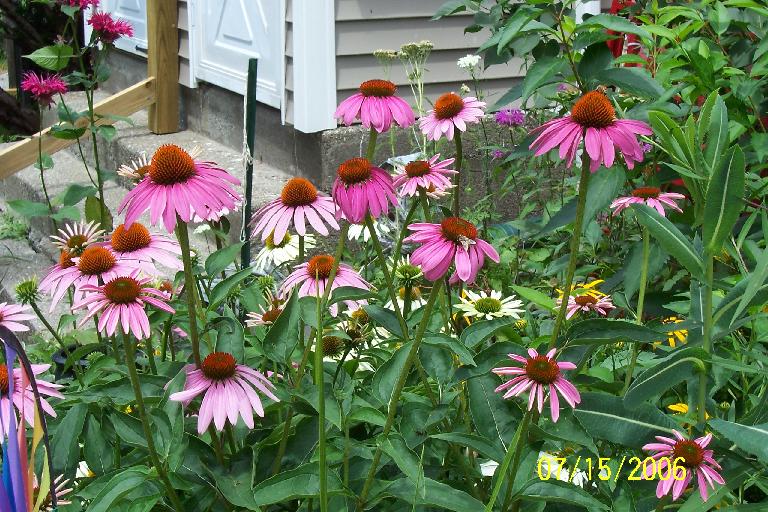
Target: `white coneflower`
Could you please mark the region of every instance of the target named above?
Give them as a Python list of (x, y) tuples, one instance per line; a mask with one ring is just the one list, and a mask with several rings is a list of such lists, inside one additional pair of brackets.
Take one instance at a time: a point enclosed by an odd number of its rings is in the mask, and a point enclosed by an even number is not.
[(87, 246), (99, 241), (104, 233), (104, 230), (99, 229), (99, 224), (94, 221), (87, 223), (82, 221), (76, 223), (66, 224), (63, 228), (59, 228), (57, 235), (50, 235), (54, 245), (74, 256), (79, 256)]
[[(350, 223), (348, 231), (348, 239), (351, 241), (358, 241), (362, 238), (363, 241), (367, 243), (371, 238), (370, 232), (365, 224), (356, 224)], [(377, 236), (380, 240), (386, 237), (390, 233), (392, 229), (387, 221), (377, 220), (373, 221), (374, 230)]]
[(137, 181), (143, 179), (149, 170), (150, 161), (145, 153), (142, 153), (137, 159), (133, 160), (128, 164), (122, 164), (117, 171), (117, 174), (122, 177)]
[[(299, 236), (287, 232), (279, 243), (275, 243), (272, 233), (268, 236), (265, 242), (265, 246), (261, 249), (254, 259), (253, 264), (254, 271), (261, 274), (268, 274), (274, 269), (286, 263), (296, 260), (299, 255)], [(315, 239), (313, 235), (304, 236), (305, 250), (311, 249), (315, 247)]]
[[(410, 310), (414, 311), (425, 305), (428, 302), (422, 297), (421, 289), (417, 286), (413, 286), (410, 290), (411, 301)], [(401, 311), (404, 309), (406, 294), (406, 287), (400, 287), (396, 299)], [(390, 300), (385, 304), (385, 308), (394, 310), (392, 301)]]
[(455, 305), (456, 308), (461, 311), (465, 317), (474, 317), (478, 319), (484, 319), (488, 320), (503, 317), (511, 317), (516, 319), (520, 319), (520, 314), (524, 312), (522, 308), (523, 302), (516, 299), (514, 295), (502, 299), (502, 293), (498, 291), (493, 291), (489, 294), (485, 292), (476, 293), (470, 290), (465, 290), (466, 297), (460, 297), (461, 303)]

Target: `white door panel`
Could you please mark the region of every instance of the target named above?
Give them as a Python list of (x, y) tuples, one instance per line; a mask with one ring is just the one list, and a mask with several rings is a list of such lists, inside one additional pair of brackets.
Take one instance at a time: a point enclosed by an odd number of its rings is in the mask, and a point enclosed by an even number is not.
[[(115, 43), (116, 47), (129, 52), (141, 55), (146, 55), (147, 41), (146, 4), (146, 0), (101, 0), (99, 10), (111, 13), (113, 16), (118, 17), (130, 22), (134, 30), (134, 36), (130, 38), (120, 38)], [(91, 28), (86, 22), (85, 28), (86, 32), (86, 38), (90, 38)], [(86, 19), (91, 16), (87, 14)]]

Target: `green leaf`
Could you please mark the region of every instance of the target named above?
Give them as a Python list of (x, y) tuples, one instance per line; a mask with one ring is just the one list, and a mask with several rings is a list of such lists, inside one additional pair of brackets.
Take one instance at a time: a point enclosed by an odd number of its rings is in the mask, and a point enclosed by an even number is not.
[(59, 45), (53, 45), (40, 48), (32, 53), (24, 56), (39, 66), (45, 69), (56, 72), (62, 70), (69, 64), (69, 60), (73, 55), (73, 51), (72, 46), (61, 44)]
[(567, 67), (567, 64), (564, 59), (557, 57), (548, 57), (536, 61), (528, 70), (523, 81), (523, 85), (521, 93), (522, 99), (522, 103), (525, 104), (528, 98), (537, 90), (544, 85), (562, 81), (562, 74)]
[(499, 331), (504, 328), (515, 324), (517, 319), (513, 317), (503, 317), (501, 318), (474, 322), (461, 333), (460, 339), (461, 343), (467, 347), (472, 348), (488, 340)]
[(586, 392), (581, 394), (581, 402), (573, 412), (588, 433), (593, 437), (635, 448), (639, 448), (651, 440), (656, 435), (671, 434), (674, 428), (679, 428), (676, 423), (666, 416), (655, 407), (645, 403), (633, 410), (627, 409), (621, 398), (603, 393)]
[(404, 366), (410, 346), (402, 346), (386, 361), (376, 370), (371, 385), (371, 394), (383, 404), (389, 404), (395, 385), (400, 373)]
[(627, 33), (634, 34), (650, 40), (650, 34), (643, 28), (631, 22), (627, 18), (608, 14), (601, 14), (588, 18), (576, 27), (576, 33), (588, 28), (601, 27), (621, 33)]
[(768, 462), (768, 424), (754, 425), (744, 425), (716, 418), (709, 421), (709, 425), (720, 433), (729, 440), (748, 453), (755, 455), (765, 463)]
[[(457, 512), (475, 512), (483, 510), (484, 504), (465, 492), (440, 482), (425, 477), (425, 497), (419, 496), (410, 479), (404, 478), (395, 481), (392, 485), (387, 488), (386, 492), (414, 506), (424, 506), (437, 510), (445, 510)], [(410, 510), (409, 506), (406, 510)]]
[(590, 46), (586, 49), (579, 62), (577, 68), (579, 75), (583, 78), (588, 81), (593, 77), (610, 66), (613, 60), (613, 56), (607, 45), (603, 42), (599, 42)]
[(534, 478), (527, 483), (523, 487), (516, 495), (526, 500), (542, 501), (546, 503), (564, 503), (576, 506), (584, 507), (587, 511), (600, 510), (610, 510), (610, 508), (589, 493), (574, 484), (560, 481), (555, 479), (544, 481)]
[(734, 319), (738, 318), (741, 313), (746, 309), (760, 289), (762, 288), (768, 278), (768, 249), (764, 249), (761, 253), (758, 259), (754, 270), (743, 280), (747, 282), (745, 290), (732, 317)]
[(351, 286), (343, 286), (333, 290), (329, 299), (329, 305), (348, 300), (357, 301), (370, 299), (376, 297), (376, 294), (368, 290)]
[[(300, 466), (292, 470), (284, 471), (259, 483), (253, 490), (255, 505), (262, 506), (307, 497), (319, 495), (319, 472), (318, 463), (312, 462)], [(329, 492), (338, 493), (341, 488), (341, 483), (334, 471), (328, 471), (328, 484)]]
[(51, 446), (53, 474), (62, 474), (77, 467), (80, 453), (78, 442), (80, 434), (82, 433), (87, 412), (87, 405), (82, 403), (77, 403), (69, 409), (64, 417), (58, 425), (52, 436)]
[(720, 2), (716, 2), (714, 8), (710, 9), (709, 23), (718, 35), (723, 35), (727, 30), (731, 22), (731, 18), (727, 8)]
[(104, 138), (107, 142), (111, 142), (117, 135), (117, 130), (115, 126), (109, 125), (102, 125), (97, 127), (97, 134)]
[[(700, 147), (704, 145), (704, 161), (708, 168), (710, 174), (714, 172), (717, 168), (717, 164), (725, 153), (730, 141), (728, 130), (729, 128), (727, 108), (722, 98), (716, 90), (710, 95), (702, 108), (701, 114), (699, 119), (698, 136), (697, 142)], [(706, 138), (703, 136), (706, 132)]]
[(495, 392), (495, 388), (502, 383), (495, 375), (486, 374), (467, 380), (467, 388), (471, 415), (477, 432), (495, 445), (500, 450), (507, 451), (507, 445), (512, 438), (520, 417), (520, 411), (512, 401), (504, 400), (501, 394)]
[(451, 15), (456, 13), (465, 11), (468, 6), (468, 0), (449, 0), (442, 4), (438, 9), (434, 15), (433, 14), (432, 20), (437, 20), (445, 16)]
[(745, 165), (744, 156), (739, 146), (734, 146), (721, 161), (711, 179), (707, 188), (704, 210), (703, 237), (707, 250), (712, 254), (716, 254), (721, 250), (723, 242), (730, 234), (744, 206), (742, 201), (745, 187)]
[(386, 422), (386, 416), (378, 410), (372, 407), (361, 407), (353, 410), (353, 411), (346, 419), (347, 422), (353, 422), (357, 421), (364, 422), (383, 427)]
[(7, 203), (9, 207), (21, 215), (27, 218), (40, 217), (48, 216), (50, 213), (49, 207), (43, 203), (24, 200), (9, 200)]
[[(590, 177), (584, 216), (585, 219), (593, 219), (601, 209), (607, 208), (610, 204), (619, 194), (623, 187), (626, 180), (626, 175), (623, 169), (619, 166), (615, 166), (597, 173)], [(585, 221), (584, 230), (588, 227), (589, 223)]]
[(566, 332), (565, 336), (569, 345), (583, 345), (606, 344), (622, 341), (628, 341), (649, 343), (665, 339), (666, 334), (629, 321), (598, 318), (575, 322)]
[(401, 435), (397, 433), (391, 433), (388, 437), (381, 442), (382, 451), (388, 455), (411, 482), (415, 489), (415, 494), (424, 499), (425, 493), (425, 480), (423, 467), (421, 462), (414, 452), (409, 449), (405, 441)]
[(393, 311), (377, 305), (366, 305), (362, 307), (368, 314), (370, 318), (374, 320), (377, 324), (385, 329), (395, 336), (402, 337), (402, 333), (400, 325)]
[(512, 285), (513, 290), (523, 298), (535, 304), (540, 307), (551, 311), (555, 309), (556, 303), (554, 299), (547, 295), (535, 289), (517, 285)]
[(423, 343), (428, 345), (444, 347), (457, 356), (462, 364), (475, 366), (475, 362), (471, 353), (463, 343), (455, 338), (455, 337), (443, 334), (433, 334), (427, 333), (423, 339)]
[(58, 222), (65, 220), (74, 220), (76, 221), (80, 219), (80, 212), (76, 206), (64, 206), (55, 213), (49, 216), (54, 220)]
[(212, 311), (218, 307), (223, 302), (236, 286), (254, 274), (253, 273), (251, 268), (246, 268), (227, 277), (218, 283), (214, 287), (209, 298), (208, 310)]
[(61, 193), (54, 198), (52, 202), (55, 204), (59, 204), (67, 206), (74, 206), (87, 197), (94, 196), (97, 194), (97, 189), (91, 185), (71, 184)]
[(240, 242), (228, 246), (214, 252), (205, 260), (205, 269), (208, 276), (212, 277), (224, 271), (229, 265), (233, 263), (239, 254), (242, 247), (246, 242)]
[(288, 362), (293, 351), (298, 342), (299, 336), (299, 328), (300, 310), (298, 302), (298, 293), (292, 293), (289, 300), (284, 306), (283, 310), (266, 334), (262, 344), (267, 355), (271, 359), (283, 363)]
[(79, 127), (70, 126), (66, 124), (59, 124), (51, 127), (50, 132), (55, 138), (66, 140), (74, 140), (78, 139), (84, 135), (87, 130), (87, 127)]
[(622, 67), (620, 68), (610, 68), (597, 72), (594, 77), (595, 81), (604, 85), (612, 85), (618, 87), (624, 92), (648, 99), (657, 99), (665, 92), (663, 87), (644, 69), (633, 67)]
[(431, 435), (432, 438), (446, 441), (450, 443), (461, 445), (476, 451), (486, 458), (496, 461), (500, 463), (504, 457), (504, 452), (484, 438), (478, 435), (455, 432), (443, 433)]
[(538, 9), (531, 8), (527, 6), (520, 6), (515, 12), (506, 22), (499, 38), (496, 51), (500, 52), (522, 32), (529, 31), (535, 28), (550, 28), (538, 21), (532, 21), (542, 12)]
[(94, 499), (90, 502), (86, 512), (107, 512), (115, 509), (115, 506), (121, 499), (141, 485), (150, 478), (149, 470), (143, 466), (135, 466), (117, 474), (111, 478)]
[(708, 354), (702, 349), (698, 347), (687, 347), (676, 351), (670, 356), (661, 360), (654, 366), (644, 371), (634, 380), (624, 396), (624, 402), (630, 409), (634, 409), (649, 399), (657, 399), (666, 391), (686, 380), (705, 371), (705, 363), (708, 359)]
[(244, 332), (242, 324), (236, 319), (230, 309), (226, 308), (225, 315), (218, 318), (212, 322), (212, 326), (216, 331), (216, 352), (226, 352), (232, 354), (235, 360), (242, 363), (245, 359), (244, 350)]
[(86, 221), (94, 221), (104, 226), (111, 227), (113, 223), (113, 220), (108, 208), (103, 209), (106, 215), (106, 219), (101, 218), (102, 211), (99, 199), (95, 196), (87, 196), (84, 207)]
[(691, 273), (698, 280), (703, 281), (703, 262), (693, 248), (692, 244), (669, 219), (660, 215), (653, 209), (643, 204), (631, 205), (638, 220), (643, 226), (647, 228), (652, 236), (657, 239), (662, 248), (673, 257)]

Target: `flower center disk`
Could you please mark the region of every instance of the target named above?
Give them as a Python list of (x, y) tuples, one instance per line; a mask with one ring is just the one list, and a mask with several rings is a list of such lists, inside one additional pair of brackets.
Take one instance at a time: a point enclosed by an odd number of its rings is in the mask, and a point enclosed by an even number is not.
[(104, 285), (104, 294), (111, 302), (119, 304), (129, 304), (135, 302), (141, 293), (141, 286), (136, 280), (130, 277), (117, 277)]
[(114, 231), (111, 238), (111, 244), (113, 249), (118, 252), (132, 252), (147, 247), (151, 242), (151, 236), (147, 228), (141, 224), (134, 222), (130, 228), (126, 229), (124, 224), (119, 225)]
[(345, 185), (349, 186), (366, 181), (371, 175), (371, 163), (365, 158), (353, 158), (342, 163), (338, 168), (338, 176)]
[(88, 238), (81, 234), (77, 234), (70, 237), (67, 241), (67, 247), (70, 249), (82, 249), (86, 243)]
[(282, 310), (278, 308), (272, 308), (262, 314), (262, 318), (263, 322), (274, 323), (279, 316), (281, 314)]
[(96, 246), (92, 246), (85, 249), (82, 254), (78, 263), (78, 268), (83, 274), (90, 275), (96, 275), (101, 274), (111, 269), (117, 261), (111, 251), (103, 247)]
[(476, 310), (482, 313), (495, 313), (500, 311), (502, 306), (501, 301), (492, 297), (484, 297), (475, 301), (474, 305)]
[(412, 178), (424, 176), (429, 173), (430, 169), (429, 162), (420, 160), (408, 163), (405, 167), (406, 175)]
[(528, 358), (525, 364), (525, 371), (527, 376), (531, 379), (540, 384), (550, 384), (554, 382), (560, 374), (560, 370), (555, 361), (549, 358), (545, 355), (539, 355), (533, 358)]
[(699, 466), (703, 460), (704, 456), (704, 451), (696, 442), (689, 440), (683, 440), (676, 443), (673, 449), (673, 461), (679, 458), (682, 459), (681, 463), (685, 466), (691, 468)]
[(441, 120), (445, 119), (449, 119), (461, 112), (464, 107), (463, 99), (458, 95), (452, 92), (441, 95), (434, 103), (434, 112), (436, 117)]
[(449, 240), (458, 243), (463, 239), (476, 240), (478, 233), (476, 227), (471, 223), (459, 217), (448, 217), (441, 222), (441, 228), (443, 236)]
[(266, 247), (271, 250), (285, 247), (289, 243), (291, 239), (291, 235), (287, 232), (286, 232), (283, 238), (279, 243), (275, 243), (274, 238), (274, 230), (267, 238), (265, 242)]
[(573, 105), (571, 115), (572, 119), (583, 127), (604, 128), (613, 124), (616, 118), (614, 109), (606, 95), (598, 91), (591, 91), (584, 95)]
[(392, 81), (377, 79), (369, 80), (362, 83), (359, 88), (360, 93), (367, 97), (389, 97), (394, 95), (396, 91), (396, 86)]
[(0, 367), (0, 395), (4, 396), (8, 394), (9, 388), (9, 373), (6, 365), (2, 364)]
[(64, 269), (69, 268), (75, 265), (71, 258), (73, 257), (70, 252), (65, 250), (61, 250), (59, 258), (59, 265)]
[(308, 263), (307, 268), (307, 272), (312, 278), (325, 279), (329, 278), (334, 261), (334, 257), (326, 254), (324, 255), (318, 255), (311, 258)]
[(213, 352), (206, 357), (203, 361), (201, 367), (203, 374), (208, 378), (214, 380), (224, 380), (234, 376), (236, 369), (236, 362), (234, 358), (231, 354), (224, 352)]
[(292, 178), (285, 185), (281, 193), (281, 201), (286, 205), (291, 207), (306, 206), (312, 204), (317, 198), (317, 190), (309, 180), (302, 178)]
[(328, 336), (323, 338), (322, 343), (323, 354), (327, 356), (332, 357), (339, 355), (342, 351), (345, 345), (345, 340), (339, 337), (333, 336)]
[(580, 306), (586, 306), (593, 305), (597, 303), (597, 299), (590, 295), (579, 295), (574, 298), (574, 301)]
[(660, 189), (656, 187), (641, 187), (632, 191), (632, 196), (635, 197), (645, 199), (654, 198), (658, 198), (660, 193)]
[(170, 185), (178, 183), (183, 183), (196, 174), (194, 161), (188, 153), (176, 145), (168, 144), (160, 147), (153, 156), (149, 172), (150, 176), (155, 183), (163, 185)]

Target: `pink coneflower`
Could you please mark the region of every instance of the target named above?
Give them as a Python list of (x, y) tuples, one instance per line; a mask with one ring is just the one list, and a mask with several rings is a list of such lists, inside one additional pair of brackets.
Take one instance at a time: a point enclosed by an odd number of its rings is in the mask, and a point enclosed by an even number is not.
[(124, 19), (118, 18), (113, 18), (110, 13), (102, 12), (96, 12), (88, 19), (88, 24), (92, 26), (93, 30), (97, 35), (100, 40), (104, 43), (111, 44), (121, 37), (132, 37), (134, 33), (132, 25)]
[(21, 89), (29, 94), (42, 106), (50, 107), (53, 102), (53, 96), (66, 93), (68, 89), (67, 85), (60, 75), (51, 75), (47, 76), (39, 75), (31, 71), (25, 73), (21, 85)]
[(72, 256), (78, 256), (90, 245), (99, 241), (104, 232), (96, 221), (92, 221), (88, 223), (80, 222), (66, 225), (58, 230), (58, 234), (50, 236), (55, 246), (62, 250), (68, 251)]
[[(10, 384), (8, 367), (4, 362), (0, 367), (0, 411), (2, 411), (2, 426), (6, 436), (9, 434), (10, 426), (9, 412), (11, 411), (10, 402), (14, 404), (17, 411), (21, 412), (29, 425), (34, 428), (35, 407), (35, 400), (31, 385), (27, 379), (23, 378), (23, 370), (15, 367), (12, 372), (13, 384), (13, 395), (9, 397)], [(40, 395), (61, 398), (65, 397), (57, 390), (63, 386), (36, 378), (36, 382)], [(32, 372), (36, 376), (50, 369), (50, 364), (31, 364)], [(56, 417), (55, 411), (45, 399), (41, 397), (40, 403), (43, 410), (52, 417)], [(21, 384), (25, 382), (25, 387)]]
[(99, 0), (57, 0), (58, 3), (62, 5), (69, 5), (71, 8), (76, 6), (81, 9), (85, 9), (91, 6), (96, 9), (99, 5)]
[(271, 302), (270, 307), (268, 310), (263, 306), (259, 306), (261, 312), (250, 312), (246, 314), (247, 319), (245, 322), (246, 326), (251, 327), (272, 325), (277, 319), (282, 312), (281, 304), (281, 300), (275, 298)]
[[(285, 299), (293, 288), (300, 286), (298, 290), (299, 297), (323, 295), (335, 260), (333, 256), (326, 254), (322, 254), (313, 257), (307, 262), (296, 266), (294, 271), (285, 280), (280, 287), (279, 294), (280, 298)], [(330, 290), (345, 286), (349, 286), (367, 290), (370, 289), (370, 284), (363, 279), (353, 268), (341, 262)], [(366, 301), (356, 301), (346, 300), (345, 303), (350, 310), (355, 310)], [(337, 316), (337, 304), (332, 304), (329, 309), (332, 315)]]
[(522, 110), (513, 108), (499, 110), (495, 115), (495, 120), (497, 124), (510, 127), (522, 126), (525, 122), (525, 114)]
[(382, 169), (374, 166), (365, 158), (354, 158), (344, 162), (338, 167), (337, 176), (333, 186), (332, 193), (334, 199), (340, 210), (337, 214), (338, 219), (342, 213), (350, 222), (358, 224), (364, 222), (366, 215), (370, 214), (374, 219), (388, 212), (390, 203), (396, 206), (397, 202), (391, 175)]
[(448, 217), (439, 224), (423, 223), (409, 224), (408, 229), (414, 232), (403, 241), (423, 244), (411, 254), (411, 262), (422, 267), (425, 277), (431, 281), (435, 281), (444, 275), (453, 262), (456, 270), (451, 277), (452, 284), (460, 280), (468, 284), (473, 283), (487, 256), (496, 263), (500, 261), (497, 251), (484, 240), (477, 238), (478, 233), (476, 227), (471, 223), (459, 217)]
[(198, 161), (180, 147), (169, 144), (160, 147), (153, 156), (147, 174), (137, 186), (128, 192), (118, 208), (118, 213), (126, 210), (125, 225), (129, 227), (146, 211), (150, 210), (150, 222), (153, 226), (162, 218), (165, 227), (168, 232), (173, 232), (176, 226), (177, 216), (186, 224), (196, 215), (205, 220), (217, 216), (222, 209), (234, 210), (242, 199), (230, 184), (239, 185), (239, 180), (211, 162)]
[(392, 82), (385, 80), (369, 80), (362, 83), (359, 88), (359, 92), (342, 101), (338, 106), (333, 116), (348, 126), (352, 124), (355, 119), (360, 119), (363, 125), (367, 128), (373, 127), (377, 132), (381, 133), (389, 130), (394, 120), (400, 127), (407, 127), (415, 123), (415, 115), (409, 104), (404, 100), (396, 95), (396, 85)]
[[(571, 295), (568, 299), (566, 319), (572, 318), (576, 313), (581, 312), (585, 313), (591, 311), (595, 312), (602, 316), (606, 316), (610, 310), (615, 308), (612, 302), (611, 297), (607, 295), (598, 297), (592, 294), (584, 294), (575, 296)], [(562, 303), (562, 299), (557, 299), (558, 306)]]
[(458, 172), (448, 168), (456, 160), (452, 158), (438, 162), (440, 155), (439, 153), (428, 160), (416, 160), (398, 168), (399, 174), (395, 175), (393, 183), (394, 187), (399, 188), (399, 193), (404, 196), (413, 196), (419, 193), (420, 188), (427, 190), (438, 191), (442, 192), (453, 186), (449, 176)]
[(231, 354), (224, 352), (215, 352), (208, 355), (203, 361), (199, 370), (192, 365), (185, 366), (186, 378), (184, 390), (170, 395), (170, 400), (179, 401), (186, 407), (195, 397), (204, 394), (198, 416), (198, 434), (205, 433), (212, 420), (217, 430), (222, 431), (227, 421), (232, 425), (236, 425), (240, 415), (248, 428), (254, 428), (253, 412), (264, 418), (264, 408), (257, 391), (262, 393), (274, 401), (280, 401), (269, 388), (276, 388), (262, 373), (243, 365), (239, 365)]
[(562, 376), (562, 370), (574, 370), (577, 366), (570, 362), (556, 362), (554, 358), (556, 351), (554, 347), (544, 355), (540, 355), (534, 348), (528, 348), (528, 358), (514, 354), (507, 354), (512, 359), (524, 365), (520, 367), (502, 367), (491, 370), (498, 375), (514, 375), (515, 377), (499, 386), (494, 390), (498, 392), (505, 391), (503, 398), (518, 396), (527, 391), (529, 392), (528, 405), (528, 410), (532, 409), (535, 401), (539, 413), (542, 413), (545, 400), (545, 391), (548, 391), (552, 421), (557, 422), (559, 418), (559, 411), (560, 407), (558, 393), (565, 399), (568, 404), (573, 408), (581, 401), (579, 393), (575, 386)]
[(657, 210), (661, 216), (665, 216), (665, 206), (669, 207), (681, 213), (682, 209), (676, 204), (675, 200), (681, 200), (686, 198), (683, 194), (668, 192), (662, 192), (658, 187), (641, 187), (632, 191), (630, 196), (619, 197), (611, 203), (610, 207), (614, 209), (613, 215), (616, 215), (633, 204), (645, 204)]
[(427, 115), (419, 120), (420, 130), (431, 140), (439, 140), (444, 133), (449, 141), (454, 138), (454, 129), (465, 132), (467, 123), (478, 123), (484, 114), (485, 103), (474, 97), (468, 97), (464, 98), (452, 92), (441, 95), (435, 102), (433, 110), (429, 111)]
[(571, 166), (581, 142), (585, 141), (586, 152), (591, 160), (589, 169), (594, 173), (602, 164), (606, 167), (611, 167), (615, 159), (615, 147), (621, 152), (629, 169), (633, 169), (635, 162), (643, 161), (643, 150), (637, 139), (637, 135), (652, 135), (652, 130), (648, 125), (640, 121), (616, 118), (615, 111), (609, 99), (601, 91), (591, 91), (579, 98), (572, 107), (571, 114), (551, 120), (532, 131), (537, 137), (529, 147), (535, 151), (535, 155), (539, 156), (559, 146), (559, 157), (567, 159), (567, 166)]
[(119, 275), (129, 273), (136, 268), (135, 262), (119, 260), (111, 250), (101, 246), (93, 245), (86, 248), (80, 257), (73, 257), (66, 251), (61, 252), (59, 263), (53, 266), (40, 283), (39, 289), (52, 295), (51, 312), (70, 286), (74, 286), (77, 299), (82, 295), (81, 288), (86, 285), (97, 285), (101, 282), (105, 282)]
[[(671, 475), (671, 478), (660, 478), (656, 491), (657, 498), (661, 498), (671, 492), (673, 501), (677, 500), (689, 486), (695, 474), (700, 495), (703, 501), (708, 501), (708, 486), (715, 490), (715, 483), (724, 485), (725, 481), (718, 471), (722, 470), (721, 466), (713, 459), (713, 450), (706, 449), (713, 437), (711, 433), (694, 440), (688, 440), (678, 431), (674, 430), (675, 439), (661, 436), (655, 436), (657, 443), (648, 443), (642, 449), (652, 453), (651, 457), (657, 461), (658, 467), (653, 471), (654, 475)], [(654, 477), (646, 473), (643, 478), (653, 479)], [(652, 471), (652, 465), (647, 465), (646, 472)], [(674, 466), (668, 465), (671, 460)]]
[(158, 289), (145, 286), (151, 280), (147, 278), (140, 278), (136, 270), (130, 275), (120, 276), (110, 279), (103, 285), (95, 285), (91, 284), (81, 287), (81, 291), (87, 293), (83, 299), (73, 305), (72, 310), (87, 308), (88, 312), (80, 323), (81, 326), (99, 312), (98, 329), (111, 336), (115, 334), (119, 322), (123, 333), (132, 333), (138, 339), (148, 338), (151, 334), (151, 329), (146, 311), (144, 306), (150, 305), (174, 315), (175, 310), (166, 303), (168, 295)]
[(14, 332), (24, 332), (29, 331), (29, 327), (17, 322), (33, 320), (36, 316), (24, 312), (30, 309), (30, 307), (13, 304), (9, 304), (3, 301), (0, 305), (0, 326), (3, 326)]
[(124, 223), (116, 227), (106, 247), (110, 248), (120, 260), (132, 260), (137, 262), (135, 266), (148, 274), (154, 275), (159, 274), (153, 263), (158, 263), (174, 270), (181, 270), (183, 266), (180, 259), (181, 249), (176, 241), (162, 235), (152, 233), (142, 224), (135, 222), (126, 230)]
[(252, 216), (251, 223), (254, 227), (252, 234), (253, 238), (260, 232), (262, 242), (272, 235), (274, 240), (282, 240), (292, 223), (297, 233), (301, 236), (307, 235), (306, 224), (307, 220), (315, 231), (325, 236), (329, 234), (326, 223), (335, 229), (340, 229), (335, 217), (336, 210), (333, 199), (327, 196), (320, 194), (309, 180), (302, 178), (291, 178), (283, 188), (280, 196), (262, 207)]

